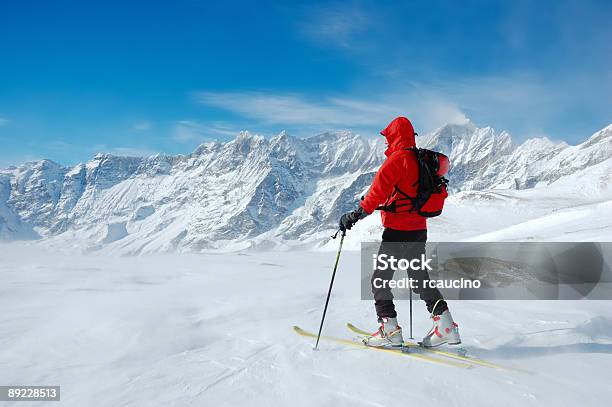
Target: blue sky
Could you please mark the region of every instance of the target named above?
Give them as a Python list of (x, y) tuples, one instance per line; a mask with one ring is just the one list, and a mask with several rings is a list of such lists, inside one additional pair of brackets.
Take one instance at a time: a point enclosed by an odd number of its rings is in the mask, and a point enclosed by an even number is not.
[(612, 1), (461, 1), (290, 2), (130, 1), (33, 1), (3, 2), (0, 12), (0, 167), (42, 157), (68, 164), (85, 161), (100, 150), (119, 154), (188, 153), (206, 139), (227, 140), (242, 129), (270, 136), (284, 130), (299, 136), (329, 129), (347, 129), (373, 136), (397, 114), (408, 115), (422, 134), (446, 123), (470, 119), (480, 126), (488, 125), (511, 132), (518, 140), (543, 135), (575, 144), (612, 121), (612, 23)]

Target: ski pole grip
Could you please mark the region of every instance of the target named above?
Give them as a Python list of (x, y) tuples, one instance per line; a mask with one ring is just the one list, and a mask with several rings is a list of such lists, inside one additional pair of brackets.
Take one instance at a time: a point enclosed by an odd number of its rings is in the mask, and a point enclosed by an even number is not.
[(343, 230), (339, 229), (331, 236), (332, 239), (336, 239), (339, 233), (342, 232), (342, 236), (345, 236), (346, 234), (346, 230), (342, 231)]

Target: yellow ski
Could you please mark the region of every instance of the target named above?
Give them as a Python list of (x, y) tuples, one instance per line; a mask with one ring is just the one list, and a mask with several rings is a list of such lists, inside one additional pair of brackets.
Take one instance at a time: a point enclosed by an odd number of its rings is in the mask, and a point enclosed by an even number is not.
[[(449, 358), (459, 360), (473, 364), (496, 369), (512, 371), (523, 371), (521, 370), (507, 367), (472, 357), (458, 355), (458, 354), (434, 348), (426, 348), (414, 342), (404, 342), (403, 346), (410, 348), (417, 348), (425, 352), (440, 355)], [(367, 336), (372, 334), (363, 330), (350, 323), (347, 323), (347, 328), (358, 335)]]
[[(351, 340), (325, 336), (321, 336), (320, 339), (363, 349), (367, 349), (385, 352), (399, 356), (406, 356), (432, 363), (452, 366), (462, 368), (472, 368), (473, 366), (469, 364), (430, 356), (416, 353), (407, 352), (401, 348), (397, 349), (372, 347), (373, 346), (367, 346), (360, 342), (356, 342)], [(315, 338), (318, 336), (295, 325), (293, 328), (298, 335), (311, 338)]]

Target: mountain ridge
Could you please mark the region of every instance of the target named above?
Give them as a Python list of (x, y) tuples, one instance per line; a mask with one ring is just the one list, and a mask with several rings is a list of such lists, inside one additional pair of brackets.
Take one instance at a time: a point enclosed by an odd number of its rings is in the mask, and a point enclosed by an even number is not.
[[(356, 207), (359, 197), (366, 192), (376, 170), (383, 160), (383, 138), (369, 138), (346, 131), (322, 133), (303, 138), (291, 136), (283, 132), (269, 139), (244, 131), (231, 141), (203, 143), (190, 154), (180, 155), (159, 154), (147, 157), (129, 157), (100, 153), (87, 162), (67, 168), (50, 160), (40, 160), (0, 170), (0, 240), (11, 240), (37, 237), (47, 239), (62, 237), (70, 242), (83, 241), (89, 251), (111, 246), (131, 254), (160, 251), (213, 249), (231, 241), (245, 241), (263, 235), (283, 240), (295, 240), (332, 229), (339, 215)], [(508, 132), (497, 132), (491, 127), (479, 128), (468, 122), (447, 125), (417, 139), (420, 146), (435, 149), (449, 155), (451, 162), (450, 180), (452, 192), (491, 189), (526, 189), (544, 186), (612, 158), (612, 124), (574, 146), (545, 139), (530, 139), (516, 146)]]

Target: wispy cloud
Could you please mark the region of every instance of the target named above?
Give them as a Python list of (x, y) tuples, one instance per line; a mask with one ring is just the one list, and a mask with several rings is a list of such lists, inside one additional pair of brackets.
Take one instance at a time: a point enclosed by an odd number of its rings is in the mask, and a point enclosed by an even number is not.
[(4, 117), (1, 117), (0, 115), (0, 127), (4, 126), (10, 123), (10, 120)]
[[(196, 92), (196, 100), (201, 104), (231, 112), (258, 130), (266, 126), (275, 126), (290, 130), (298, 127), (307, 131), (342, 128), (358, 131), (376, 131), (397, 115), (405, 115), (412, 119), (420, 132), (430, 131), (447, 123), (461, 123), (468, 117), (480, 125), (491, 125), (497, 128), (513, 132), (519, 139), (534, 133), (551, 132), (547, 124), (562, 119), (565, 115), (572, 114), (576, 95), (586, 98), (602, 91), (585, 87), (585, 80), (576, 77), (562, 86), (553, 78), (544, 78), (528, 71), (500, 76), (485, 76), (442, 79), (426, 83), (404, 82), (394, 81), (393, 86), (387, 85), (378, 89), (363, 89), (342, 94), (316, 96), (297, 93), (283, 93), (255, 91), (239, 92)], [(556, 135), (556, 137), (566, 137), (570, 131)]]
[(432, 95), (421, 94), (420, 97), (412, 97), (408, 94), (387, 94), (383, 97), (369, 98), (349, 95), (318, 98), (310, 97), (297, 93), (287, 94), (256, 92), (202, 92), (197, 94), (197, 100), (205, 105), (223, 109), (265, 125), (275, 125), (320, 128), (368, 129), (372, 130), (381, 128), (395, 116), (404, 115), (415, 116), (424, 127), (433, 128), (449, 122), (465, 121), (465, 116), (456, 105)]
[(152, 125), (149, 121), (143, 120), (145, 121), (140, 121), (133, 124), (131, 129), (134, 131), (139, 132), (144, 132), (152, 129)]
[[(551, 131), (550, 124), (576, 114), (575, 97), (587, 99), (601, 91), (589, 89), (579, 77), (573, 77), (571, 81), (561, 84), (558, 79), (541, 77), (532, 73), (517, 73), (512, 75), (463, 78), (439, 84), (432, 84), (430, 88), (435, 93), (453, 101), (469, 116), (477, 119), (479, 123), (499, 127), (511, 131), (519, 138), (524, 138), (531, 134)], [(557, 134), (556, 137), (566, 137), (571, 130), (564, 129), (562, 134)], [(559, 131), (557, 127), (553, 131)]]
[(206, 133), (211, 136), (234, 137), (242, 130), (245, 130), (241, 128), (238, 128), (235, 124), (231, 124), (219, 121), (215, 121), (213, 122), (203, 123), (202, 126), (206, 129)]
[(344, 122), (341, 112), (344, 108), (337, 103), (329, 100), (325, 101), (308, 100), (301, 94), (286, 94), (255, 92), (202, 92), (197, 95), (198, 101), (203, 104), (220, 108), (251, 118), (274, 124), (305, 124), (309, 123), (334, 124), (340, 124)]
[(371, 14), (358, 5), (347, 3), (323, 6), (319, 5), (309, 7), (304, 10), (303, 17), (299, 24), (300, 31), (304, 37), (310, 40), (326, 46), (334, 46), (344, 48), (352, 48), (357, 42), (361, 34), (367, 31), (371, 24)]
[(233, 125), (219, 121), (211, 122), (203, 122), (192, 120), (182, 120), (176, 122), (174, 128), (173, 139), (178, 142), (185, 143), (201, 142), (219, 136), (223, 138), (236, 136), (240, 130)]
[(204, 139), (204, 130), (200, 123), (193, 121), (187, 120), (183, 120), (177, 122), (174, 129), (174, 133), (173, 137), (175, 141), (182, 142), (187, 142), (198, 141)]

